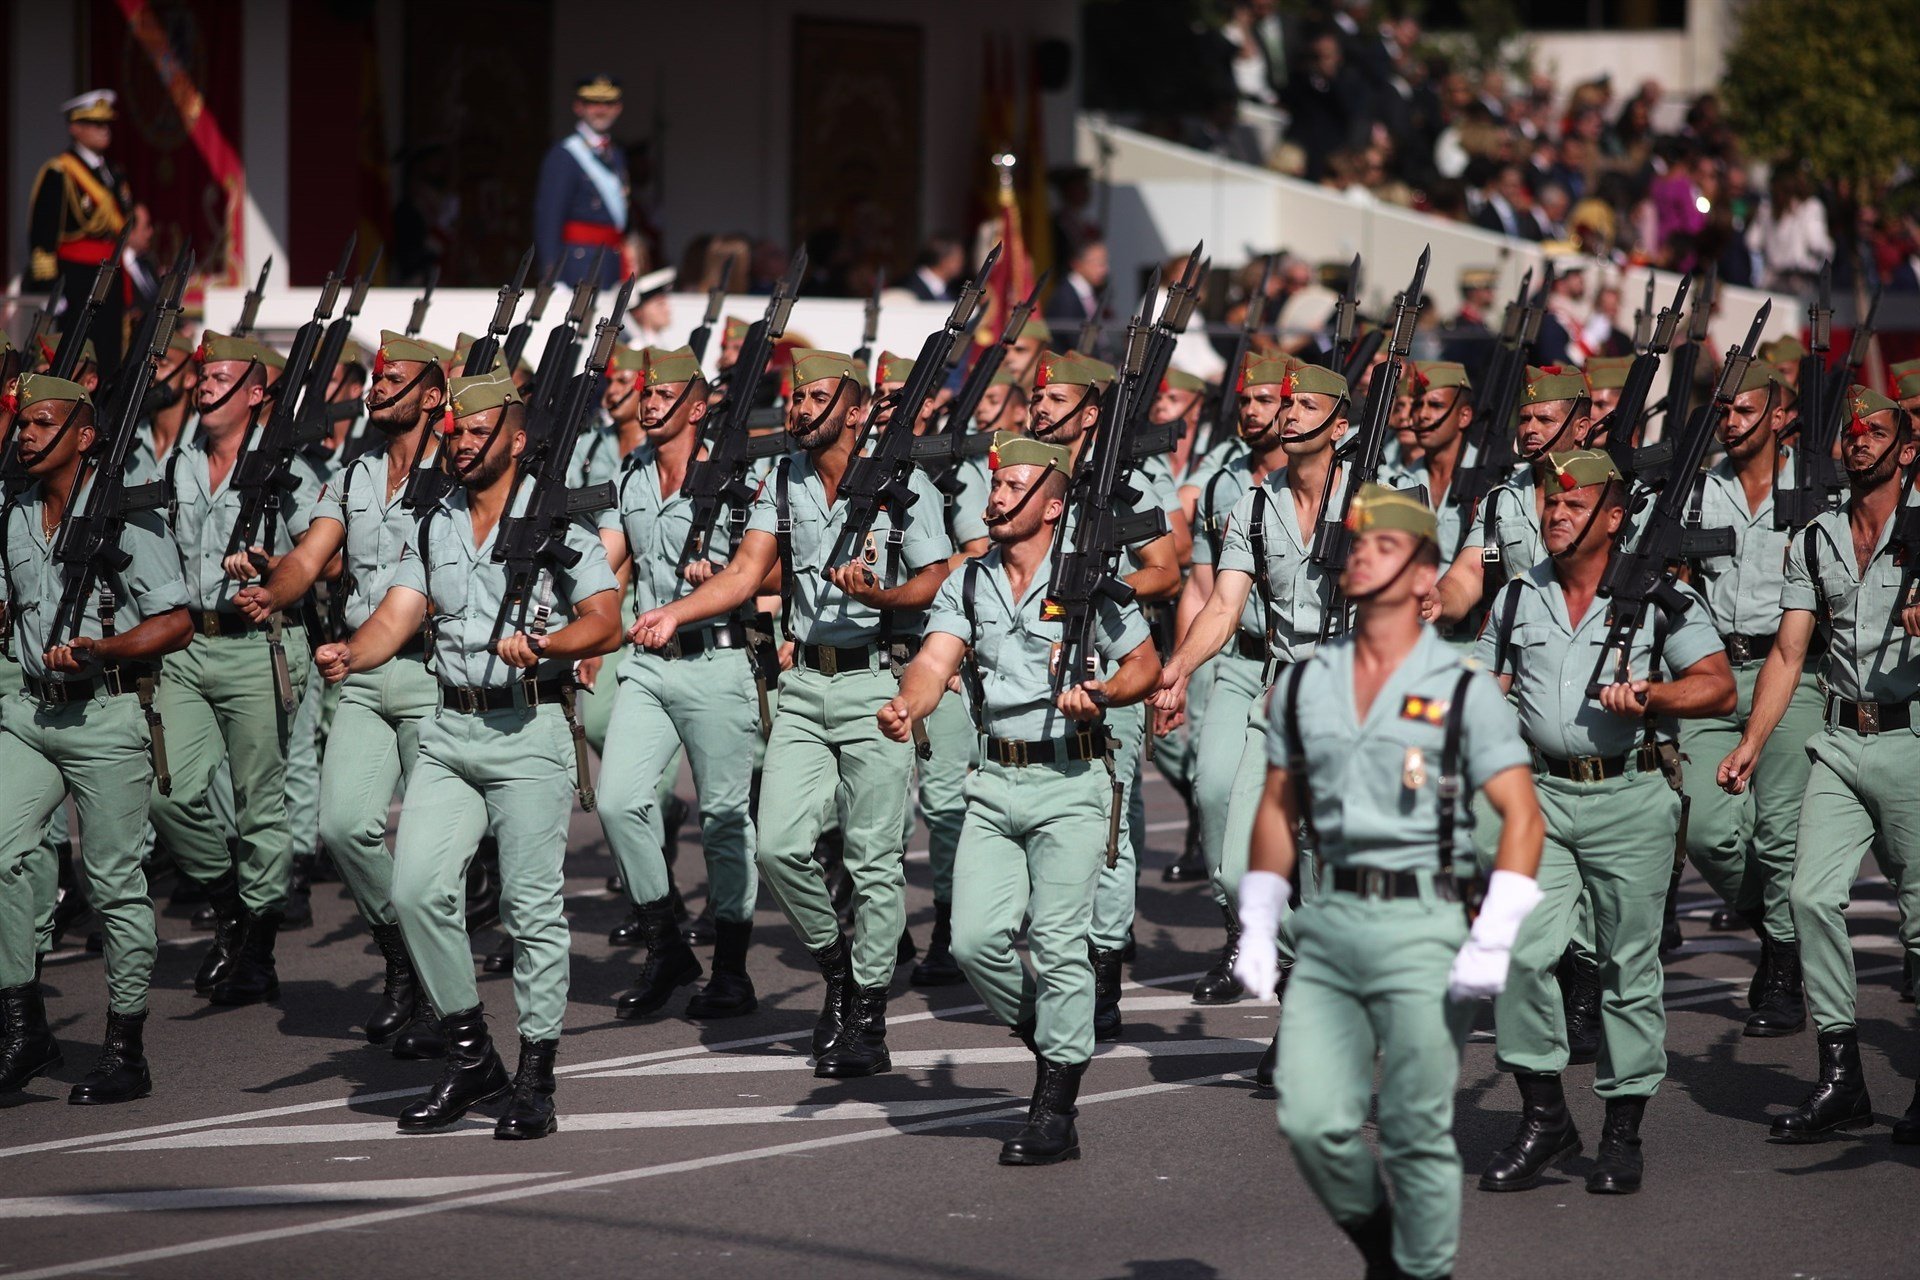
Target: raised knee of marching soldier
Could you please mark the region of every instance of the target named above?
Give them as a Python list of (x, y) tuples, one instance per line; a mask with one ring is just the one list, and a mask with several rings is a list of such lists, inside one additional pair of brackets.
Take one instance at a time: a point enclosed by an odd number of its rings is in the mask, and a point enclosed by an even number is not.
[(404, 931), (450, 919), (464, 921), (465, 876), (463, 867), (458, 874), (445, 874), (442, 867), (423, 859), (395, 858), (391, 891), (394, 908)]

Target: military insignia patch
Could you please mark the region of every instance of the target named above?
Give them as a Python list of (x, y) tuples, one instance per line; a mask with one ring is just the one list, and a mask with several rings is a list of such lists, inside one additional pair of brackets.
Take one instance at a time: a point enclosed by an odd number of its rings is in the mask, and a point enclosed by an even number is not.
[(1408, 695), (1403, 700), (1399, 718), (1410, 720), (1419, 721), (1434, 725), (1442, 725), (1451, 703), (1445, 700), (1429, 699), (1416, 695)]

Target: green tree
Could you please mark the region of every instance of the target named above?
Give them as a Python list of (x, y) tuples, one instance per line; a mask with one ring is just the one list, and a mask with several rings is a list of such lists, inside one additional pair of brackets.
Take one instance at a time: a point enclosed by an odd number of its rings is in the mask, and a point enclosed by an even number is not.
[(1858, 190), (1875, 188), (1889, 179), (1903, 162), (1920, 165), (1920, 0), (1749, 0), (1737, 11), (1740, 28), (1728, 54), (1724, 94), (1731, 124), (1741, 132), (1753, 157), (1780, 163), (1803, 163), (1816, 181)]

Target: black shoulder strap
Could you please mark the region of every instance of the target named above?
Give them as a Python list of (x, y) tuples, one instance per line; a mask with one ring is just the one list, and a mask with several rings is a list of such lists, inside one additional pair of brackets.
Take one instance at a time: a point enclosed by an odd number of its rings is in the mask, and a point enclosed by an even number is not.
[(1202, 529), (1213, 558), (1212, 563), (1217, 571), (1223, 545), (1226, 519), (1218, 510), (1218, 487), (1227, 475), (1224, 466), (1210, 478), (1204, 492), (1204, 507)]
[(962, 663), (963, 677), (967, 686), (970, 709), (978, 732), (984, 734), (986, 730), (986, 713), (984, 684), (975, 655), (975, 649), (979, 628), (976, 611), (976, 599), (979, 575), (982, 567), (979, 558), (969, 558), (963, 567), (962, 596), (963, 612), (969, 628), (969, 644)]
[(4, 600), (6, 607), (6, 618), (0, 625), (0, 651), (11, 657), (11, 638), (18, 619), (18, 609), (10, 559), (10, 532), (11, 520), (18, 503), (17, 494), (8, 491), (0, 502), (0, 585), (4, 585)]
[[(1472, 682), (1473, 670), (1462, 671), (1455, 685), (1445, 716), (1443, 743), (1437, 787), (1438, 805), (1436, 843), (1440, 876), (1453, 876), (1455, 839), (1460, 809), (1460, 798), (1463, 793), (1460, 753), (1465, 703)], [(1472, 827), (1472, 815), (1469, 809), (1466, 814), (1466, 826)]]
[(1816, 597), (1816, 623), (1823, 629), (1831, 626), (1831, 610), (1823, 589), (1819, 562), (1817, 521), (1808, 523), (1804, 531), (1804, 553), (1808, 572)]
[(419, 517), (417, 526), (418, 540), (418, 553), (422, 562), (423, 582), (427, 599), (424, 625), (427, 661), (430, 670), (434, 667), (437, 657), (437, 641), (436, 608), (431, 587), (432, 559), (430, 553), (430, 528), (438, 506), (427, 506)]
[(177, 533), (177, 515), (179, 503), (177, 488), (177, 469), (180, 457), (184, 447), (184, 442), (176, 442), (175, 446), (170, 452), (163, 470), (164, 493), (169, 531)]
[(790, 488), (791, 457), (782, 457), (777, 464), (775, 479), (776, 539), (781, 570), (781, 586), (780, 590), (782, 617), (781, 622), (784, 638), (790, 641), (794, 639), (792, 619), (793, 612), (795, 575), (792, 542), (793, 527)]
[[(1507, 673), (1507, 663), (1510, 652), (1511, 640), (1520, 601), (1521, 583), (1517, 578), (1508, 582), (1503, 588), (1500, 612), (1496, 622), (1494, 676), (1498, 677)], [(1519, 673), (1517, 661), (1512, 672), (1516, 677)]]
[(1288, 773), (1303, 827), (1310, 845), (1317, 848), (1319, 844), (1313, 823), (1311, 794), (1308, 781), (1307, 761), (1301, 736), (1298, 709), (1299, 691), (1307, 664), (1303, 661), (1294, 664), (1287, 672), (1282, 712), (1286, 740)]
[(1270, 653), (1277, 633), (1276, 609), (1268, 573), (1266, 549), (1266, 520), (1269, 503), (1267, 490), (1264, 484), (1254, 486), (1249, 525), (1249, 543), (1254, 562), (1253, 580), (1262, 604), (1264, 630)]

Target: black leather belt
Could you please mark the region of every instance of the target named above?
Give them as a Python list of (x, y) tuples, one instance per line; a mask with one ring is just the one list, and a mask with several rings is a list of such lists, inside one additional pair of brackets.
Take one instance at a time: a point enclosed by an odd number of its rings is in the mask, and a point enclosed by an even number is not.
[(232, 637), (252, 634), (265, 631), (270, 624), (266, 622), (255, 623), (239, 612), (219, 610), (207, 611), (189, 609), (189, 616), (194, 630), (197, 634), (213, 637)]
[(1460, 901), (1460, 884), (1455, 876), (1440, 874), (1434, 871), (1415, 871), (1395, 872), (1368, 868), (1346, 867), (1323, 867), (1320, 887), (1382, 901), (1420, 897), (1424, 887), (1430, 885), (1435, 896), (1447, 901)]
[(1584, 783), (1597, 782), (1624, 776), (1629, 762), (1634, 763), (1640, 772), (1650, 772), (1658, 767), (1658, 754), (1655, 745), (1643, 744), (1631, 752), (1608, 757), (1588, 756), (1564, 758), (1535, 751), (1534, 756), (1534, 772), (1552, 777)]
[(668, 644), (655, 651), (659, 656), (670, 659), (695, 657), (710, 649), (744, 649), (748, 644), (744, 625), (736, 619), (724, 624), (687, 631), (678, 631)]
[(1734, 664), (1766, 659), (1773, 647), (1778, 633), (1755, 634), (1734, 633), (1722, 637), (1729, 659)]
[(156, 669), (150, 666), (129, 663), (104, 669), (99, 675), (49, 680), (22, 673), (26, 690), (43, 707), (61, 706), (87, 701), (98, 691), (104, 690), (108, 697), (136, 693), (138, 680), (154, 674)]
[(1831, 722), (1863, 734), (1875, 734), (1888, 730), (1911, 728), (1912, 702), (1887, 703), (1857, 702), (1830, 696), (1827, 705), (1826, 718)]
[(1108, 737), (1105, 725), (1091, 725), (1066, 738), (1023, 741), (992, 737), (984, 738), (983, 757), (989, 762), (1012, 767), (1023, 767), (1034, 764), (1071, 763), (1101, 758), (1107, 751)]
[(544, 703), (559, 703), (568, 683), (558, 677), (536, 681), (521, 680), (505, 686), (467, 687), (441, 685), (441, 704), (443, 708), (465, 714), (481, 714), (497, 710), (534, 707)]
[[(797, 644), (795, 650), (796, 665), (830, 676), (850, 671), (869, 671), (875, 669), (875, 656), (884, 656), (876, 645), (846, 647)], [(919, 637), (894, 641), (893, 648), (899, 651), (902, 660), (909, 660), (919, 644)]]
[(1239, 657), (1252, 661), (1264, 663), (1269, 655), (1269, 647), (1264, 636), (1241, 630), (1236, 632), (1234, 650)]

